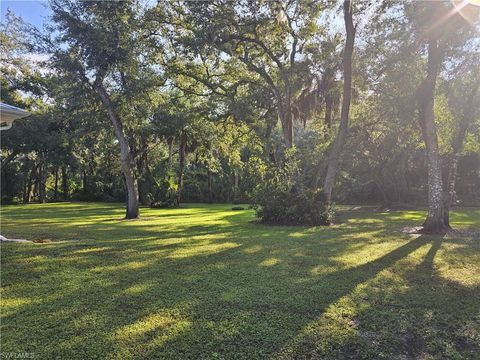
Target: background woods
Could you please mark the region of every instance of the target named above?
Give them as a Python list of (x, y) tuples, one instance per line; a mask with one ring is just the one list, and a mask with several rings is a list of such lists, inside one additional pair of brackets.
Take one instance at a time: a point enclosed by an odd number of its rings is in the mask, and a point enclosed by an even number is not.
[[(429, 211), (424, 226), (426, 231), (437, 232), (449, 227), (449, 208), (459, 203), (466, 205), (480, 205), (479, 37), (478, 8), (468, 4), (452, 16), (452, 3), (413, 2), (250, 1), (166, 2), (83, 2), (55, 0), (50, 3), (51, 17), (45, 30), (32, 27), (9, 11), (2, 23), (1, 101), (29, 109), (33, 115), (19, 122), (2, 137), (2, 204), (73, 200), (96, 201), (126, 201), (126, 218), (139, 217), (139, 204), (160, 207), (178, 206), (182, 202), (248, 202), (257, 206), (264, 220), (286, 223), (329, 223), (331, 202), (381, 204), (385, 209), (427, 204)], [(281, 214), (307, 213), (306, 218)]]

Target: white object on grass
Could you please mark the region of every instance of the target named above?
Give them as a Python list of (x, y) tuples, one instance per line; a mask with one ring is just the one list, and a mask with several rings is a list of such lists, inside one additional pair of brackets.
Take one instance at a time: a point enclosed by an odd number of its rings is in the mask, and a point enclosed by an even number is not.
[(31, 242), (29, 240), (21, 239), (8, 239), (5, 237), (1, 235), (0, 236), (0, 242), (14, 242), (27, 243)]

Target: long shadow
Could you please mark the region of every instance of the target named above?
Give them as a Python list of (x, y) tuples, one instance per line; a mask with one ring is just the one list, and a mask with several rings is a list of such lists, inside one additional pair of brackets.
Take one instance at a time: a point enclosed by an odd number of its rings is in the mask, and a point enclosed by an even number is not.
[[(12, 326), (17, 326), (24, 335), (32, 331), (29, 326), (39, 313), (45, 314), (47, 326), (38, 323), (34, 338), (29, 338), (22, 347), (41, 346), (50, 338), (58, 338), (59, 333), (67, 335), (42, 353), (48, 358), (66, 356), (71, 358), (114, 357), (120, 353), (117, 346), (123, 347), (125, 358), (263, 358), (277, 354), (286, 346), (290, 347), (292, 357), (299, 357), (310, 345), (303, 342), (290, 346), (291, 342), (304, 327), (324, 313), (329, 306), (381, 272), (431, 241), (423, 235), (370, 262), (342, 270), (342, 264), (334, 261), (335, 256), (355, 248), (355, 242), (345, 240), (352, 229), (328, 229), (303, 236), (301, 241), (288, 240), (292, 232), (302, 232), (301, 228), (273, 228), (244, 224), (240, 230), (235, 225), (244, 215), (231, 215), (228, 225), (194, 225), (177, 226), (178, 232), (149, 231), (143, 226), (129, 225), (128, 234), (141, 231), (145, 240), (132, 240), (124, 235), (120, 243), (103, 238), (102, 231), (109, 232), (108, 226), (96, 227), (100, 240), (94, 243), (63, 244), (22, 252), (46, 260), (38, 262), (40, 269), (29, 269), (29, 263), (18, 262), (26, 258), (21, 254), (7, 259), (7, 266), (17, 266), (5, 277), (12, 278), (15, 270), (22, 273), (15, 278), (29, 285), (14, 294), (20, 298), (31, 298), (32, 302), (3, 316), (7, 331), (13, 332)], [(163, 242), (176, 237), (195, 237), (220, 233), (220, 238), (200, 240), (189, 239), (177, 244)], [(317, 264), (338, 269), (315, 277), (307, 271)], [(168, 335), (172, 325), (183, 322), (189, 325)], [(138, 329), (125, 340), (121, 335), (131, 327)], [(154, 326), (141, 325), (145, 319), (158, 319)], [(79, 255), (76, 251), (89, 250), (93, 245), (99, 249)], [(93, 333), (87, 316), (95, 318)], [(279, 262), (263, 263), (272, 258)], [(193, 254), (181, 253), (189, 248)], [(204, 245), (209, 251), (201, 251)], [(36, 275), (29, 279), (28, 273)], [(66, 266), (71, 272), (64, 272)], [(32, 296), (33, 287), (37, 292)], [(381, 227), (378, 236), (382, 237)]]
[(423, 358), (442, 359), (446, 358), (467, 359), (477, 359), (480, 352), (480, 345), (475, 337), (479, 307), (472, 299), (478, 298), (480, 291), (479, 285), (469, 286), (454, 282), (441, 276), (436, 267), (435, 258), (445, 243), (441, 238), (422, 238), (430, 247), (423, 260), (413, 267), (396, 267), (395, 272), (398, 278), (375, 282), (355, 296), (362, 298), (368, 298), (371, 305), (367, 307), (358, 305), (349, 337), (330, 346), (327, 351), (319, 345), (323, 342), (315, 335), (307, 334), (305, 339), (298, 340), (289, 349), (289, 358), (352, 358), (356, 359), (387, 358), (419, 359)]
[[(301, 321), (284, 322), (282, 326), (274, 326), (269, 332), (276, 332), (275, 336), (279, 341), (275, 343), (263, 342), (256, 333), (249, 334), (248, 330), (235, 336), (223, 338), (223, 343), (233, 347), (237, 341), (246, 344), (255, 344), (254, 348), (246, 346), (237, 356), (243, 355), (255, 355), (261, 357), (258, 353), (259, 347), (268, 354), (273, 354), (282, 348), (289, 338), (282, 335), (286, 332), (285, 324), (290, 326), (288, 333), (294, 333), (300, 331), (305, 324), (321, 315), (328, 306), (349, 293), (358, 285), (374, 277), (380, 272), (424, 245), (429, 241), (425, 238), (418, 238), (371, 262), (356, 267), (334, 272), (316, 279), (311, 279), (294, 288), (288, 295), (298, 298), (295, 303), (268, 296), (273, 294), (265, 294), (261, 287), (247, 297), (259, 297), (258, 301), (252, 301), (241, 295), (242, 291), (235, 285), (226, 290), (237, 294), (237, 299), (228, 302), (220, 299), (210, 304), (199, 304), (191, 310), (197, 313), (205, 313), (205, 307), (217, 308), (234, 307), (236, 314), (243, 314), (244, 325), (260, 321), (270, 325), (268, 318), (273, 317), (281, 313), (292, 319), (301, 318)], [(178, 337), (162, 345), (162, 349), (152, 349), (151, 356), (155, 356), (157, 350), (163, 351), (165, 347), (175, 349), (194, 339), (198, 334), (202, 334), (207, 343), (212, 343), (218, 335), (202, 322), (197, 322), (189, 330)], [(275, 279), (280, 285), (276, 288), (292, 287), (292, 282), (295, 278), (291, 276), (280, 277), (277, 272)], [(220, 316), (216, 315), (208, 319), (211, 321), (221, 321), (225, 313), (220, 310)], [(220, 258), (219, 254), (208, 257), (215, 262), (215, 257)], [(308, 287), (308, 292), (300, 290)], [(294, 293), (300, 291), (301, 297)], [(189, 354), (193, 356), (203, 354)], [(305, 348), (303, 343), (300, 347)], [(208, 356), (206, 351), (203, 355)], [(215, 352), (214, 348), (209, 350)], [(228, 352), (222, 355), (227, 356)], [(265, 296), (266, 300), (262, 301)]]

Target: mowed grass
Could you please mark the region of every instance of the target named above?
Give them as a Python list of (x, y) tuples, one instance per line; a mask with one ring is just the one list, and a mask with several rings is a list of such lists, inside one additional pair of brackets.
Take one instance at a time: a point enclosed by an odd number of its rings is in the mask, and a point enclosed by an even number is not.
[[(231, 211), (229, 205), (183, 205), (178, 209), (142, 209), (142, 220), (123, 221), (123, 204), (64, 203), (26, 206), (4, 206), (1, 211), (3, 235), (13, 238), (48, 239), (53, 242), (41, 244), (1, 243), (2, 277), (1, 347), (3, 355), (26, 353), (39, 359), (405, 359), (479, 359), (480, 348), (480, 238), (446, 238), (406, 235), (400, 229), (420, 224), (425, 214), (421, 211), (378, 213), (369, 208), (342, 210), (343, 223), (328, 228), (276, 227), (255, 223), (253, 210)], [(463, 209), (452, 213), (452, 224), (457, 227), (480, 227), (480, 209)]]

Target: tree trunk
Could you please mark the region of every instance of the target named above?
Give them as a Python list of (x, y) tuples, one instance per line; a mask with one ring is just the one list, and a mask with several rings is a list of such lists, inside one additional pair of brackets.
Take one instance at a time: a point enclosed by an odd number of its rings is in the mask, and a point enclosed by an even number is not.
[[(290, 105), (284, 105), (283, 103), (279, 103), (278, 108), (278, 116), (281, 122), (284, 138), (285, 144), (287, 148), (291, 148), (293, 145), (293, 119), (291, 111)], [(281, 102), (281, 99), (277, 101)]]
[(182, 133), (180, 137), (179, 146), (179, 159), (178, 178), (177, 199), (177, 205), (180, 205), (181, 196), (182, 188), (183, 190), (183, 185), (184, 171), (186, 146), (187, 138), (185, 133)]
[(145, 163), (145, 187), (148, 195), (150, 196), (144, 196), (145, 205), (151, 205), (155, 195), (155, 180), (153, 176), (148, 163), (148, 158)]
[(88, 193), (88, 176), (86, 170), (84, 169), (82, 173), (82, 181), (83, 191), (85, 195)]
[(26, 180), (28, 176), (28, 173), (24, 175), (22, 186), (22, 199), (24, 203), (27, 195), (27, 181), (29, 180)]
[(173, 161), (173, 138), (169, 138), (167, 141), (168, 149), (168, 163), (170, 168), (172, 167)]
[(59, 171), (58, 166), (55, 170), (54, 190), (54, 196), (53, 196), (55, 201), (59, 200), (58, 199), (58, 189), (59, 175)]
[(35, 175), (36, 176), (33, 183), (32, 196), (32, 200), (34, 201), (38, 201), (39, 199), (39, 180), (38, 169)]
[(343, 58), (343, 70), (344, 76), (342, 105), (340, 122), (338, 132), (329, 155), (326, 177), (325, 178), (323, 191), (327, 202), (331, 202), (332, 193), (338, 170), (341, 153), (346, 140), (348, 129), (349, 113), (351, 100), (352, 86), (352, 61), (356, 29), (353, 24), (352, 14), (353, 10), (351, 1), (345, 0), (343, 4), (345, 26), (347, 34)]
[(126, 219), (134, 219), (139, 217), (139, 196), (137, 179), (134, 170), (134, 166), (129, 145), (125, 134), (123, 128), (120, 118), (114, 110), (110, 97), (100, 80), (95, 82), (93, 87), (107, 110), (112, 123), (115, 135), (119, 143), (120, 149), (120, 157), (121, 169), (124, 176), (127, 190)]
[(24, 199), (24, 203), (28, 203), (31, 201), (33, 182), (33, 180), (35, 176), (37, 166), (34, 164), (33, 163), (27, 183), (26, 192)]
[(68, 176), (66, 166), (62, 166), (61, 170), (62, 174), (62, 196), (64, 200), (68, 200), (69, 196)]
[(434, 100), (436, 81), (442, 61), (443, 55), (439, 47), (438, 39), (431, 38), (428, 43), (428, 54), (427, 77), (421, 85), (418, 94), (419, 118), (427, 153), (428, 183), (428, 214), (423, 226), (423, 232), (428, 233), (443, 233), (450, 228), (449, 224), (445, 222), (445, 206), (443, 188), (443, 184), (436, 126), (434, 118)]
[(47, 175), (46, 166), (43, 162), (40, 166), (39, 171), (39, 199), (40, 203), (45, 203), (46, 201), (46, 183)]
[(212, 176), (211, 172), (209, 168), (207, 168), (207, 177), (208, 195), (208, 199), (209, 203), (213, 203), (213, 199), (212, 182)]
[(375, 180), (373, 180), (374, 183), (381, 194), (382, 198), (382, 206), (385, 208), (389, 208), (391, 204), (391, 203), (384, 188), (384, 185), (382, 179), (380, 178), (375, 177)]
[(233, 199), (233, 203), (234, 203), (238, 202), (239, 184), (239, 174), (238, 169), (235, 169), (234, 172), (234, 186)]

